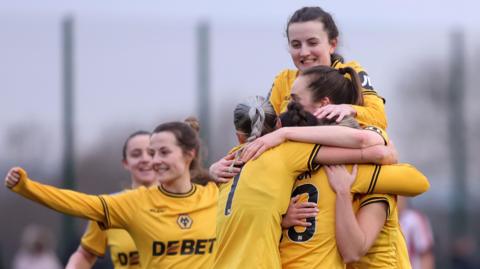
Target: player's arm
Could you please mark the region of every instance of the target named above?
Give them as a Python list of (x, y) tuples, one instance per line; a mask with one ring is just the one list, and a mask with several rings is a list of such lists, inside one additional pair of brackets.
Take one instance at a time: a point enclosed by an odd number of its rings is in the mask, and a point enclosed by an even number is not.
[(358, 129), (342, 126), (311, 126), (309, 127), (284, 127), (263, 136), (248, 144), (244, 149), (242, 155), (242, 161), (246, 162), (251, 159), (255, 159), (268, 149), (275, 147), (288, 140), (299, 142), (318, 144), (336, 147), (360, 149), (378, 145), (386, 144), (383, 137), (377, 133), (369, 130)]
[(103, 257), (107, 248), (107, 236), (106, 231), (101, 230), (98, 223), (89, 220), (87, 228), (81, 239), (81, 243), (79, 247), (75, 253), (71, 256), (69, 260), (66, 268), (70, 268), (75, 269), (91, 268), (94, 264), (98, 256), (99, 257)]
[(385, 164), (393, 164), (397, 162), (397, 152), (393, 145), (391, 144), (387, 146), (381, 145), (377, 145), (373, 146), (363, 149), (353, 149), (343, 148), (324, 146), (321, 147), (315, 157), (314, 162), (320, 164), (351, 164), (355, 163), (362, 164), (366, 163)]
[(327, 166), (325, 167), (329, 182), (332, 188), (336, 193), (336, 222), (335, 220), (337, 246), (344, 262), (348, 263), (357, 261), (366, 254), (375, 241), (385, 222), (387, 215), (387, 204), (383, 203), (373, 203), (363, 206), (355, 217), (352, 205), (352, 197), (350, 192), (350, 188), (356, 177), (357, 168), (355, 165), (351, 175), (344, 166)]
[(96, 255), (83, 248), (82, 246), (78, 246), (80, 247), (71, 255), (67, 264), (65, 268), (68, 269), (88, 269), (92, 268), (92, 267), (96, 261), (97, 257)]
[(359, 165), (357, 180), (352, 184), (351, 192), (356, 193), (370, 193), (384, 194), (382, 193), (396, 194), (404, 196), (415, 196), (424, 193), (429, 189), (430, 185), (427, 177), (413, 166), (408, 164), (395, 164), (391, 165)]
[[(84, 218), (96, 221), (105, 225), (104, 228), (111, 227), (116, 227), (120, 228), (124, 227), (118, 223), (129, 217), (117, 214), (115, 206), (109, 205), (106, 199), (108, 196), (104, 197), (93, 195), (89, 195), (74, 191), (61, 189), (39, 183), (29, 179), (27, 173), (19, 167), (15, 167), (9, 171), (5, 179), (5, 185), (13, 191), (29, 199), (59, 212), (70, 215)], [(111, 198), (112, 201), (116, 199)]]

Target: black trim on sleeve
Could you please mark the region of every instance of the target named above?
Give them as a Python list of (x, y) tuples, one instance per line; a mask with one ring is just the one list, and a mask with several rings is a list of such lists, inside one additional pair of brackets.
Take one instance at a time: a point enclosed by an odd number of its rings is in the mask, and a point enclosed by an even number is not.
[(373, 192), (375, 188), (379, 173), (380, 173), (381, 167), (380, 165), (375, 165), (375, 167), (369, 187), (367, 191), (367, 195), (368, 194), (374, 193)]
[(384, 145), (387, 145), (388, 143), (386, 139), (385, 138), (384, 134), (382, 130), (374, 126), (367, 126), (362, 129), (367, 130), (375, 132), (381, 136), (384, 141)]
[(390, 214), (390, 205), (387, 198), (383, 197), (373, 197), (364, 201), (360, 204), (360, 208), (361, 208), (367, 205), (375, 203), (384, 203), (387, 205), (387, 209), (386, 216), (388, 218)]
[(316, 171), (314, 170), (318, 169), (319, 165), (318, 165), (314, 162), (315, 160), (315, 158), (318, 152), (322, 145), (316, 144), (312, 150), (312, 151), (309, 157), (307, 166), (309, 171)]
[(105, 221), (103, 222), (98, 222), (100, 228), (105, 229), (110, 228), (111, 222), (110, 224), (109, 212), (108, 205), (104, 198), (100, 196), (98, 196), (102, 204), (103, 209), (105, 218)]

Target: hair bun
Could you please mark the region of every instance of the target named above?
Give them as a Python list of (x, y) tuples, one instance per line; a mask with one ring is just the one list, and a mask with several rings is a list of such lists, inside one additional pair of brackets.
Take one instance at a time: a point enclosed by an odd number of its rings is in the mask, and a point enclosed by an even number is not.
[(200, 126), (199, 122), (197, 118), (193, 116), (189, 116), (183, 121), (198, 133), (199, 131), (200, 133)]

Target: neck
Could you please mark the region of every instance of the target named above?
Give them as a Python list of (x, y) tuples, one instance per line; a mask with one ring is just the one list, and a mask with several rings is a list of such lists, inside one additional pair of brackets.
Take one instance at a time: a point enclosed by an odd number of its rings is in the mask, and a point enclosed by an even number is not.
[(187, 193), (192, 189), (192, 185), (190, 177), (190, 173), (188, 170), (185, 174), (178, 178), (169, 182), (161, 183), (162, 187), (167, 191), (173, 193), (181, 194), (183, 193)]
[(133, 178), (131, 180), (132, 183), (131, 186), (132, 189), (135, 189), (139, 187), (144, 186), (147, 188), (151, 187), (154, 184), (152, 183), (145, 183), (143, 184)]

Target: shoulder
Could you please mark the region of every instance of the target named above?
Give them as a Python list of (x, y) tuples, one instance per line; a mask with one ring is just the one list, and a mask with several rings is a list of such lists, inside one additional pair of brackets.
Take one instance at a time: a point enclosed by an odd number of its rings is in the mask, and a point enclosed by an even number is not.
[(336, 69), (348, 67), (350, 67), (352, 68), (358, 73), (362, 71), (365, 71), (363, 67), (361, 66), (359, 62), (355, 61), (351, 61), (344, 63), (336, 61), (332, 66), (333, 67)]
[(289, 69), (285, 69), (281, 71), (275, 76), (275, 77), (272, 88), (283, 86), (287, 87), (291, 87), (290, 86), (296, 78), (298, 74), (298, 70)]
[(197, 192), (202, 195), (212, 195), (214, 196), (218, 194), (218, 186), (213, 182), (208, 182), (206, 185), (194, 184)]
[(283, 69), (285, 70), (281, 70), (276, 76), (275, 79), (287, 79), (296, 78), (297, 74), (298, 74), (298, 70), (290, 69)]

